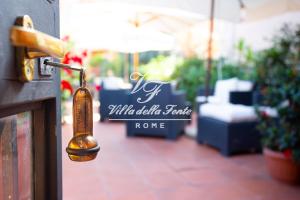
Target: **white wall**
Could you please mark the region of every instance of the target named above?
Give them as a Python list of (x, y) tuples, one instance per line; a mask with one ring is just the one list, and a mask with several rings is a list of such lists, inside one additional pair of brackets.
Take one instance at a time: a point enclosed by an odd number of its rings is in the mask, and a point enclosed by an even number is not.
[(260, 50), (266, 48), (270, 46), (270, 39), (279, 30), (284, 23), (295, 24), (300, 24), (300, 12), (296, 12), (292, 13), (288, 13), (270, 18), (263, 20), (255, 22), (245, 23), (241, 23), (236, 25), (235, 36), (235, 41), (239, 41), (239, 38), (243, 38), (245, 39), (247, 44), (248, 44), (255, 50)]

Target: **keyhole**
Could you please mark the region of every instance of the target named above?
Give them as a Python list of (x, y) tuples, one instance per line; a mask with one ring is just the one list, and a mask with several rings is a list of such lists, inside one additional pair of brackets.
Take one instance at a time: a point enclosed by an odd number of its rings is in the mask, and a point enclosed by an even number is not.
[(29, 22), (27, 22), (26, 27), (29, 28), (33, 28), (31, 23)]

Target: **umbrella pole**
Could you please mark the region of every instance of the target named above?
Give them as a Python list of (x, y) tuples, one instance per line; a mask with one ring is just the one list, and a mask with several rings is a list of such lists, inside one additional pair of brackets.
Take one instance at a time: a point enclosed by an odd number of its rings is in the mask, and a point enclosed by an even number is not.
[(129, 63), (128, 54), (126, 53), (123, 54), (124, 58), (124, 74), (123, 72), (125, 82), (129, 82), (129, 74), (128, 69)]
[(135, 52), (133, 55), (133, 65), (134, 69), (133, 70), (134, 72), (138, 72), (139, 60), (139, 53)]
[(209, 27), (209, 32), (208, 49), (207, 67), (206, 75), (205, 90), (205, 96), (208, 97), (210, 92), (210, 82), (211, 76), (212, 58), (212, 48), (213, 40), (214, 22), (214, 12), (215, 0), (211, 0), (210, 20)]

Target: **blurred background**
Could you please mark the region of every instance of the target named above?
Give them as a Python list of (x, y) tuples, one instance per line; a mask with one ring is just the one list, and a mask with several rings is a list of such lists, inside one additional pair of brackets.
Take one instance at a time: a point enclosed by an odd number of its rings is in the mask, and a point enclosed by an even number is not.
[[(98, 140), (101, 148), (98, 158), (88, 163), (75, 163), (68, 160), (67, 154), (63, 151), (64, 185), (64, 199), (212, 199), (299, 199), (300, 188), (294, 184), (300, 181), (300, 161), (300, 77), (299, 73), (300, 47), (300, 0), (294, 0), (151, 0), (60, 0), (60, 29), (61, 37), (68, 45), (68, 52), (62, 62), (66, 64), (87, 66), (87, 80), (94, 99), (94, 134)], [(174, 90), (182, 91), (185, 99), (183, 103), (193, 109), (190, 123), (183, 124), (182, 135), (170, 141), (160, 137), (132, 137), (128, 123), (123, 121), (111, 122), (107, 113), (108, 104), (127, 104), (132, 83), (129, 77), (132, 72), (147, 74), (147, 80), (160, 80), (170, 82)], [(61, 73), (63, 136), (63, 149), (71, 137), (72, 117), (72, 94), (79, 85), (77, 73), (64, 68)], [(281, 166), (278, 160), (266, 157), (273, 153), (292, 163), (288, 169)], [(156, 135), (151, 133), (144, 133), (148, 136)]]

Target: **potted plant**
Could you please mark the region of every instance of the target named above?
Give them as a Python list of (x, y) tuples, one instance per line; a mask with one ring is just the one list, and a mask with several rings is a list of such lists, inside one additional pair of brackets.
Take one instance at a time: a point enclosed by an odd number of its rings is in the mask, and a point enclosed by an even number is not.
[(268, 170), (274, 178), (290, 183), (299, 183), (300, 179), (300, 69), (300, 26), (294, 27), (284, 25), (278, 35), (273, 38), (271, 48), (267, 49), (260, 53), (257, 65), (257, 82), (263, 97), (263, 105), (269, 109), (263, 109), (262, 104), (256, 109), (259, 116), (259, 123), (258, 128), (262, 134), (262, 140), (264, 148), (264, 154)]

